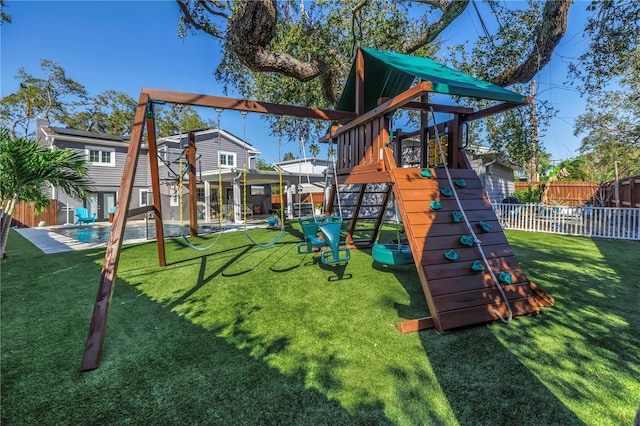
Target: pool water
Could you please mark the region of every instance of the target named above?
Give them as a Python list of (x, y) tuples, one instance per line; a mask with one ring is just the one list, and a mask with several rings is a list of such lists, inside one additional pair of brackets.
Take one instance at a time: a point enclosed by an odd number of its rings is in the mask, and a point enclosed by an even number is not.
[[(92, 226), (78, 226), (54, 229), (52, 231), (57, 233), (84, 243), (95, 244), (107, 243), (111, 232), (111, 226), (90, 225)], [(124, 241), (143, 240), (151, 240), (156, 238), (155, 223), (149, 223), (146, 227), (144, 224), (136, 225), (130, 225), (125, 228)], [(180, 237), (180, 226), (176, 224), (163, 225), (164, 234), (165, 238)], [(199, 226), (199, 232), (203, 233), (216, 231), (210, 226)], [(185, 224), (183, 232), (188, 236), (189, 228)]]

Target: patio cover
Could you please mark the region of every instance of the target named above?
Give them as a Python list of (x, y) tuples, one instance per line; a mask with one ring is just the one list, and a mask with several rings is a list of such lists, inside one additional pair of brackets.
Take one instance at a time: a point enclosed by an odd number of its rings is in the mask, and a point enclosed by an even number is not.
[[(377, 100), (382, 97), (392, 98), (410, 88), (416, 78), (433, 83), (433, 92), (445, 94), (494, 100), (513, 103), (525, 103), (525, 96), (445, 66), (429, 58), (406, 55), (392, 52), (382, 51), (361, 47), (364, 59), (364, 112), (369, 111), (377, 106)], [(356, 86), (355, 71), (356, 65), (355, 60), (336, 110), (355, 111), (355, 96)]]

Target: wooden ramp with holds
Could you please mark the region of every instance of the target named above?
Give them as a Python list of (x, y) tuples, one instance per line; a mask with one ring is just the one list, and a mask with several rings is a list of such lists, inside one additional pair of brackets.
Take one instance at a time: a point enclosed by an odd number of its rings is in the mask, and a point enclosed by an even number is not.
[[(390, 168), (389, 172), (393, 183), (393, 190), (431, 314), (431, 318), (407, 321), (397, 325), (401, 332), (405, 332), (434, 327), (441, 333), (454, 328), (491, 321), (499, 319), (494, 310), (506, 319), (508, 315), (507, 305), (485, 264), (485, 271), (475, 272), (471, 268), (475, 260), (483, 261), (478, 245), (468, 246), (461, 243), (460, 237), (471, 234), (464, 220), (454, 222), (453, 213), (460, 210), (454, 196), (445, 195), (451, 187), (444, 169), (427, 169), (433, 177), (424, 177), (420, 168)], [(524, 276), (504, 234), (476, 173), (470, 169), (449, 169), (452, 179), (465, 186), (454, 185), (465, 213), (478, 239), (490, 266), (496, 277), (501, 271), (509, 274), (512, 284), (500, 283), (507, 297), (514, 316), (539, 312), (540, 306), (553, 306), (553, 299), (540, 290)], [(480, 222), (487, 225), (491, 229), (481, 229)], [(444, 255), (448, 253), (457, 260), (450, 260)]]

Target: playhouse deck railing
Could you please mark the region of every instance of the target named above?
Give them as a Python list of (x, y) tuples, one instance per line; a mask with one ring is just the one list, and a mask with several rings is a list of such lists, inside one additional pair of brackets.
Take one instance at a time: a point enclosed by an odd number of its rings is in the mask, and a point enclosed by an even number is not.
[(573, 207), (551, 206), (536, 204), (508, 204), (494, 203), (493, 208), (503, 228), (518, 230), (580, 236), (630, 240), (640, 240), (640, 208), (621, 208), (578, 206)]
[(375, 117), (347, 130), (336, 137), (337, 145), (337, 173), (341, 175), (350, 173), (357, 166), (362, 170), (369, 170), (374, 171), (383, 169), (383, 165), (382, 149), (389, 140), (388, 121), (384, 116)]
[(399, 95), (383, 102), (377, 107), (359, 116), (347, 124), (337, 129), (331, 138), (336, 141), (337, 160), (336, 171), (338, 175), (384, 171), (383, 150), (386, 144), (390, 142), (389, 121), (387, 114), (400, 108), (417, 98), (430, 92), (432, 87), (431, 83), (423, 81)]

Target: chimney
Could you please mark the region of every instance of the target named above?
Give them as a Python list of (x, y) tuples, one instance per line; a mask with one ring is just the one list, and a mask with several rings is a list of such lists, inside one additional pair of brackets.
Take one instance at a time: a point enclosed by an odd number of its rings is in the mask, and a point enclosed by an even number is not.
[(43, 132), (42, 131), (43, 128), (47, 128), (50, 124), (47, 118), (43, 117), (37, 117), (36, 120), (36, 140), (40, 142), (41, 144), (45, 143), (45, 136)]

